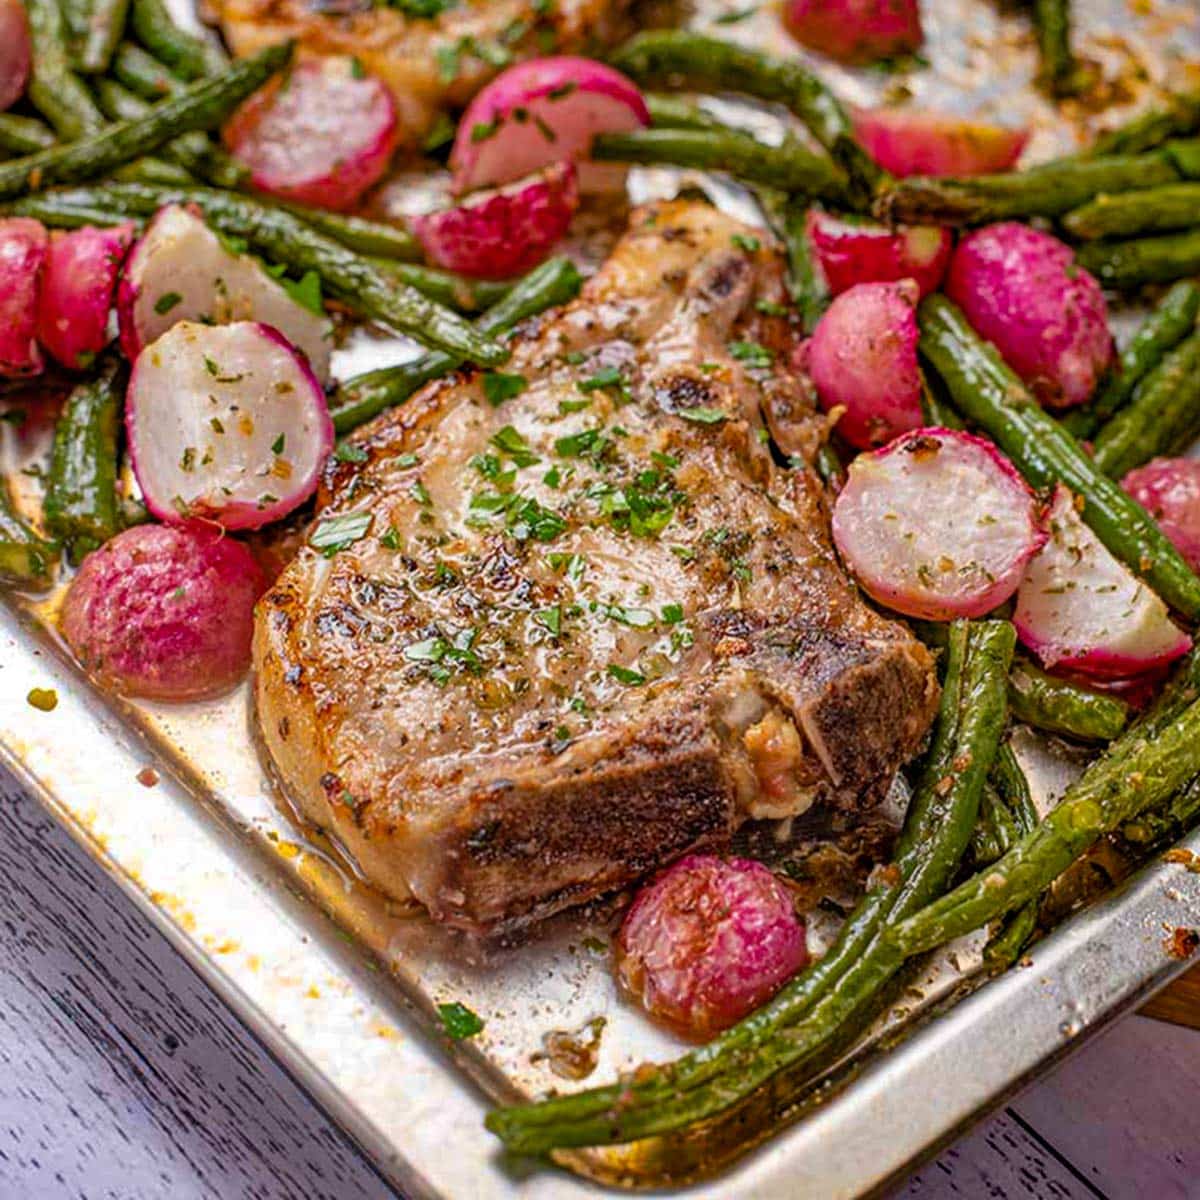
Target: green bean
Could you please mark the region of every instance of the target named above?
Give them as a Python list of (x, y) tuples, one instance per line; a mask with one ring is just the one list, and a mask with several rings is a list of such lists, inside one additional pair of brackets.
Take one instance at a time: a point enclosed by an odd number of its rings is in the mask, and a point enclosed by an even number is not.
[(1005, 922), (995, 936), (989, 940), (984, 949), (984, 965), (994, 974), (998, 974), (1009, 968), (1022, 954), (1037, 926), (1039, 902), (1036, 898), (1021, 907)]
[(1082, 83), (1080, 66), (1072, 52), (1070, 42), (1070, 0), (1034, 0), (1033, 19), (1041, 63), (1041, 77), (1054, 96), (1060, 97), (1073, 94), (1079, 90)]
[(1018, 839), (1019, 831), (1013, 816), (994, 789), (989, 785), (984, 788), (976, 824), (971, 834), (970, 847), (972, 858), (978, 867), (995, 861), (1002, 857)]
[(79, 54), (79, 68), (87, 74), (100, 74), (108, 70), (116, 47), (124, 33), (130, 0), (89, 0), (87, 28)]
[(43, 509), (47, 528), (67, 546), (70, 559), (75, 564), (114, 535), (123, 527), (117, 491), (119, 421), (123, 404), (126, 373), (120, 356), (114, 352), (103, 359), (96, 379), (75, 385), (56, 424), (49, 476)]
[(679, 1128), (729, 1108), (781, 1070), (793, 1073), (827, 1055), (848, 1025), (860, 1022), (902, 961), (884, 938), (889, 923), (925, 906), (951, 876), (968, 843), (985, 777), (1002, 733), (1005, 711), (1004, 682), (1015, 639), (1006, 622), (956, 623), (951, 628), (942, 700), (932, 745), (898, 845), (893, 874), (867, 893), (825, 956), (786, 985), (770, 1002), (705, 1046), (668, 1065), (643, 1070), (614, 1084), (534, 1104), (492, 1111), (485, 1124), (513, 1150), (533, 1154), (560, 1147), (622, 1142)]
[(826, 486), (835, 494), (839, 492), (846, 482), (845, 468), (836, 449), (829, 441), (822, 443), (816, 454), (814, 462), (815, 469)]
[(48, 586), (52, 582), (58, 547), (41, 537), (24, 521), (14, 511), (7, 488), (0, 479), (0, 579), (22, 586), (40, 589)]
[(35, 118), (6, 112), (0, 114), (0, 149), (13, 154), (24, 155), (32, 154), (55, 144), (56, 138), (52, 130)]
[(124, 86), (145, 100), (155, 102), (175, 93), (185, 86), (187, 81), (172, 72), (145, 49), (131, 42), (123, 42), (116, 49), (111, 68), (113, 77)]
[(1200, 229), (1182, 233), (1112, 242), (1097, 242), (1084, 245), (1077, 250), (1077, 262), (1106, 286), (1117, 289), (1127, 289), (1154, 282), (1168, 282), (1200, 273)]
[(71, 68), (67, 50), (67, 34), (58, 0), (25, 0), (33, 49), (32, 69), (27, 91), (29, 100), (50, 123), (61, 138), (69, 141), (95, 134), (104, 128), (105, 120), (82, 81)]
[(1016, 662), (1010, 676), (1009, 703), (1014, 717), (1036, 728), (1085, 740), (1108, 741), (1116, 737), (1128, 722), (1129, 708), (1122, 700), (1048, 675), (1024, 658)]
[(131, 220), (140, 226), (141, 220), (108, 209), (87, 205), (70, 205), (59, 202), (51, 192), (26, 197), (4, 206), (2, 211), (5, 215), (30, 217), (51, 228), (74, 229), (89, 225), (104, 227), (122, 224)]
[(73, 144), (58, 146), (0, 165), (0, 199), (10, 198), (55, 183), (71, 183), (106, 173), (194, 129), (207, 129), (218, 125), (228, 112), (290, 60), (293, 43), (273, 46), (230, 67), (224, 75), (192, 85), (186, 91), (155, 106), (143, 119), (119, 123)]
[(653, 127), (700, 130), (722, 130), (727, 128), (724, 123), (697, 105), (669, 94), (647, 93), (644, 96)]
[(1200, 311), (1200, 286), (1190, 281), (1179, 281), (1167, 292), (1155, 310), (1146, 317), (1120, 356), (1117, 364), (1097, 396), (1088, 406), (1073, 410), (1062, 419), (1063, 426), (1077, 438), (1090, 438), (1097, 428), (1125, 405), (1144, 376), (1195, 327)]
[(279, 207), (299, 218), (314, 229), (337, 241), (349, 249), (371, 257), (399, 260), (419, 260), (422, 255), (421, 248), (409, 230), (402, 225), (297, 205), (282, 203)]
[(1104, 834), (1114, 831), (1142, 811), (1163, 802), (1200, 774), (1200, 703), (1194, 703), (1153, 737), (1147, 737), (1139, 726), (1120, 738), (1068, 788), (1058, 806), (1028, 835), (999, 860), (899, 924), (889, 933), (889, 940), (902, 955), (911, 956), (964, 935), (1034, 899)]
[(1086, 204), (1066, 214), (1062, 221), (1064, 228), (1074, 237), (1086, 240), (1110, 237), (1128, 237), (1193, 228), (1200, 224), (1200, 182), (1182, 182), (1135, 192), (1113, 195), (1101, 194)]
[(1148, 845), (1176, 838), (1184, 831), (1190, 828), (1200, 811), (1200, 779), (1195, 779), (1163, 805), (1147, 809), (1123, 825), (1120, 831), (1125, 840), (1140, 845)]
[(132, 0), (130, 23), (137, 38), (148, 51), (187, 80), (194, 80), (223, 71), (228, 66), (226, 57), (214, 40), (188, 33), (177, 26), (163, 0)]
[(1098, 470), (1115, 479), (1121, 479), (1129, 471), (1157, 456), (1177, 454), (1191, 444), (1200, 428), (1200, 332), (1199, 328), (1167, 354), (1146, 376), (1131, 402), (1108, 421), (1094, 436), (1093, 461)]
[(1116, 484), (1101, 473), (1078, 443), (1037, 403), (991, 345), (979, 338), (958, 308), (943, 296), (928, 296), (918, 309), (921, 353), (942, 378), (957, 408), (994, 439), (1034, 487), (1046, 488), (1062, 481), (1083, 501), (1082, 517), (1105, 546), (1177, 611), (1194, 620), (1200, 613), (1200, 581), (1154, 520)]
[(111, 178), (123, 182), (131, 182), (159, 186), (186, 186), (196, 182), (195, 177), (182, 166), (164, 159), (150, 156), (143, 156), (116, 169)]
[(400, 262), (384, 258), (372, 259), (378, 268), (418, 291), (428, 298), (461, 312), (476, 312), (492, 307), (512, 289), (513, 281), (474, 280), (461, 275), (417, 264)]
[(962, 420), (949, 404), (939, 393), (938, 386), (941, 382), (936, 376), (931, 380), (929, 373), (921, 371), (921, 394), (920, 401), (924, 425), (961, 431), (965, 426)]
[(1030, 833), (1037, 825), (1039, 816), (1032, 798), (1027, 778), (1009, 742), (1003, 742), (999, 748), (992, 766), (991, 779), (1012, 813), (1018, 829), (1022, 835)]
[(1090, 150), (1090, 155), (1112, 155), (1137, 154), (1159, 147), (1170, 138), (1194, 133), (1200, 129), (1200, 94), (1182, 94), (1173, 97), (1169, 108), (1148, 111), (1099, 136)]
[(807, 205), (801, 198), (792, 198), (772, 187), (764, 187), (755, 191), (773, 229), (783, 241), (787, 251), (789, 291), (800, 315), (803, 333), (811, 333), (830, 302), (829, 291), (819, 267), (814, 260), (806, 227)]
[(1200, 180), (1200, 136), (1186, 139), (1173, 139), (1163, 144), (1162, 151), (1182, 177), (1187, 180)]
[[(337, 434), (347, 433), (386, 409), (404, 401), (426, 382), (444, 375), (461, 364), (460, 359), (436, 350), (410, 362), (365, 373), (350, 379), (340, 386), (329, 408)], [(504, 333), (528, 317), (568, 301), (578, 292), (582, 279), (569, 259), (559, 257), (547, 261), (517, 282), (504, 298), (480, 317), (476, 326), (482, 333), (490, 335)]]
[(653, 164), (665, 164), (696, 169), (723, 171), (741, 180), (836, 200), (845, 200), (846, 180), (831, 161), (806, 149), (796, 139), (789, 139), (779, 146), (768, 146), (750, 135), (731, 129), (720, 131), (685, 129), (647, 129), (623, 133), (600, 134), (592, 142), (592, 156), (598, 160)]

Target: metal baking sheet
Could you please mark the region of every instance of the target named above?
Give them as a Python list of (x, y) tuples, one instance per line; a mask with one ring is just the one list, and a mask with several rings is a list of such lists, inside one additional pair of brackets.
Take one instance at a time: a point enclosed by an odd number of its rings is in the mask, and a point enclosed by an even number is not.
[[(247, 688), (217, 701), (181, 706), (124, 703), (95, 691), (60, 649), (51, 631), (55, 604), (10, 597), (0, 607), (0, 758), (93, 853), (280, 1059), (410, 1197), (565, 1196), (595, 1194), (596, 1184), (551, 1168), (504, 1160), (481, 1121), (489, 1101), (604, 1080), (639, 1062), (675, 1056), (683, 1046), (623, 1003), (612, 984), (606, 949), (612, 915), (603, 908), (558, 919), (523, 946), (486, 949), (431, 926), (420, 915), (378, 898), (319, 838), (303, 833), (272, 786), (255, 753)], [(634, 1149), (576, 1154), (565, 1165), (607, 1183), (645, 1186), (680, 1181), (701, 1168), (726, 1172), (689, 1193), (705, 1197), (853, 1197), (881, 1188), (1052, 1061), (1183, 968), (1168, 952), (1174, 928), (1200, 922), (1200, 876), (1159, 862), (1036, 947), (1031, 962), (952, 1006), (941, 1003), (978, 958), (970, 940), (911, 980), (897, 1004), (921, 1027), (899, 1042), (893, 1024), (883, 1023), (802, 1114), (770, 1098), (695, 1138), (653, 1140)], [(922, 102), (1035, 123), (1032, 154), (1044, 158), (1070, 149), (1097, 119), (1084, 109), (1059, 120), (1028, 85), (1034, 61), (1015, 17), (982, 0), (925, 0), (930, 67), (911, 76), (821, 68), (847, 100), (868, 104), (908, 87)], [(1200, 56), (1200, 23), (1193, 3), (1157, 4), (1132, 17), (1123, 0), (1077, 0), (1084, 51), (1130, 82), (1106, 121), (1147, 100), (1163, 85), (1183, 83)], [(595, 1072), (582, 1084), (555, 1076), (543, 1043), (547, 1033), (583, 1031), (604, 1019)], [(467, 1004), (487, 1021), (480, 1037), (454, 1047), (438, 1034), (434, 1006), (455, 999)], [(403, 346), (361, 335), (339, 352), (341, 370), (400, 356)], [(778, 27), (767, 6), (720, 34), (778, 47)], [(630, 179), (635, 198), (670, 192), (681, 180), (673, 171), (638, 171)], [(771, 135), (775, 116), (740, 104), (722, 111)], [(720, 203), (755, 211), (739, 190), (704, 180)], [(32, 687), (54, 687), (60, 703), (48, 713), (26, 703)], [(700, 26), (741, 4), (705, 4), (693, 17)], [(3, 428), (8, 463), (23, 450), (13, 426)], [(1043, 760), (1039, 776), (1048, 790), (1061, 781)], [(750, 1153), (769, 1128), (787, 1126)]]

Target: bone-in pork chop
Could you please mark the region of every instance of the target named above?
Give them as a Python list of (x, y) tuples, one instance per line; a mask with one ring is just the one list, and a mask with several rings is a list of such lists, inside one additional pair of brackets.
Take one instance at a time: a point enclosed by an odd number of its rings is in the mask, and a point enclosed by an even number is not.
[(817, 446), (822, 428), (792, 368), (779, 254), (761, 235), (701, 203), (671, 202), (636, 210), (628, 233), (576, 302), (525, 330), (501, 375), (468, 370), (434, 383), (359, 435), (369, 461), (337, 465), (309, 542), (259, 605), (256, 636), (257, 704), (265, 744), (289, 793), (312, 821), (334, 833), (371, 881), (397, 897), (412, 893), (439, 919), (482, 931), (512, 927), (619, 887), (692, 847), (722, 844), (746, 818), (798, 814), (816, 801), (853, 809), (875, 804), (929, 727), (938, 692), (929, 654), (904, 628), (869, 609), (842, 572), (830, 547), (826, 515), (812, 472), (775, 465), (761, 412), (780, 416), (794, 445)]

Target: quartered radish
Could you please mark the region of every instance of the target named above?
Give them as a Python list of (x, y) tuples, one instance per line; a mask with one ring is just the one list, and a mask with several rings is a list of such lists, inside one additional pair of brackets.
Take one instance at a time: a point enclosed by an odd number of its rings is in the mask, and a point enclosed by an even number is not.
[(878, 164), (896, 176), (923, 175), (969, 176), (1004, 171), (1015, 165), (1030, 136), (1028, 129), (1016, 129), (924, 111), (905, 109), (856, 110), (851, 114), (855, 137)]
[(785, 26), (801, 44), (843, 63), (858, 65), (912, 53), (919, 48), (923, 40), (918, 0), (786, 0), (783, 13)]
[(914, 312), (920, 290), (912, 279), (891, 283), (858, 283), (835, 299), (818, 323), (811, 339), (801, 348), (800, 362), (812, 378), (824, 411), (843, 410), (836, 428), (852, 445), (864, 449), (883, 444), (900, 433), (922, 424), (921, 384), (917, 358), (918, 329)]
[(846, 482), (835, 503), (832, 524), (834, 540), (847, 565), (862, 587), (877, 601), (907, 616), (935, 620), (982, 616), (1013, 595), (1031, 558), (1045, 542), (1035, 497), (1010, 462), (990, 442), (966, 433), (939, 428), (923, 428), (906, 434), (877, 452), (859, 455), (850, 465)]
[(332, 322), (297, 302), (278, 281), (272, 278), (255, 258), (237, 252), (217, 236), (193, 210), (174, 204), (159, 210), (128, 258), (118, 287), (118, 314), (122, 350), (132, 362), (145, 346), (181, 320), (221, 323), (250, 320), (259, 321), (274, 327), (307, 356), (316, 376), (326, 383), (330, 376)]
[(50, 241), (42, 278), (38, 303), (37, 336), (44, 349), (60, 364), (70, 369), (84, 369), (109, 340), (109, 316), (121, 267), (135, 233), (134, 224), (102, 228), (89, 226), (55, 234)]
[(1158, 668), (1187, 652), (1190, 638), (1170, 620), (1166, 604), (1107, 550), (1079, 515), (1070, 491), (1059, 485), (1048, 515), (1050, 538), (1025, 569), (1013, 618), (1020, 640), (1033, 651), (1047, 668), (1060, 667), (1099, 677), (1123, 677)]
[(38, 221), (19, 217), (0, 220), (0, 377), (22, 377), (40, 373), (44, 365), (43, 356), (35, 338), (38, 294), (49, 242), (47, 231)]
[(429, 260), (437, 266), (474, 277), (502, 279), (527, 271), (542, 261), (566, 233), (579, 202), (575, 167), (568, 161), (549, 166), (538, 175), (497, 190), (474, 193), (456, 207), (410, 218), (411, 227)]
[(330, 56), (303, 60), (281, 79), (272, 82), (246, 101), (228, 122), (222, 135), (231, 152), (250, 168), (253, 185), (267, 193), (300, 203), (338, 210), (350, 209), (386, 172), (398, 138), (398, 119), (395, 101), (383, 81), (366, 74), (356, 57)]
[(1128, 473), (1122, 481), (1123, 489), (1147, 510), (1194, 570), (1200, 570), (1200, 460), (1184, 458), (1156, 458), (1149, 463)]
[(901, 226), (891, 228), (860, 217), (837, 215), (812, 207), (807, 215), (807, 234), (818, 264), (831, 292), (836, 295), (858, 283), (896, 281), (907, 278), (916, 280), (922, 297), (937, 289), (950, 259), (953, 241), (950, 230), (937, 226)]
[(0, 110), (7, 109), (19, 99), (24, 92), (31, 68), (32, 52), (30, 33), (25, 7), (21, 0), (0, 0)]
[(303, 357), (273, 327), (252, 321), (214, 327), (181, 321), (140, 353), (133, 370), (126, 399), (126, 428), (133, 467), (148, 509), (161, 520), (177, 522), (198, 516), (216, 521), (228, 529), (256, 528), (287, 515), (315, 492), (320, 472), (333, 444), (333, 429), (322, 388)]
[(605, 64), (583, 57), (561, 56), (529, 60), (506, 69), (476, 95), (460, 122), (450, 158), (456, 193), (509, 183), (559, 161), (576, 161), (583, 192), (605, 190), (624, 177), (623, 168), (586, 162), (593, 138), (600, 133), (625, 132), (650, 124), (649, 113), (640, 91), (628, 78)]

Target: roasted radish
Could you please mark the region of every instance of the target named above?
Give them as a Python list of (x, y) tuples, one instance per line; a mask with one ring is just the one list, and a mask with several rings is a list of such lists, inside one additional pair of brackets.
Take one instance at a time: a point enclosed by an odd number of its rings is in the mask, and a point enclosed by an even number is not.
[(787, 0), (783, 13), (785, 26), (801, 44), (843, 63), (856, 65), (916, 52), (923, 40), (918, 0)]
[(807, 369), (817, 389), (822, 408), (827, 412), (842, 409), (837, 429), (853, 446), (865, 449), (885, 443), (902, 432), (918, 427), (922, 421), (920, 377), (917, 360), (918, 333), (914, 309), (920, 292), (912, 279), (894, 283), (865, 283), (854, 286), (835, 299), (818, 324), (810, 341), (801, 348), (801, 364)]
[(789, 890), (764, 866), (752, 860), (691, 855), (673, 864), (640, 891), (625, 917), (617, 941), (617, 969), (622, 984), (650, 1014), (693, 1037), (705, 1038), (728, 1027), (771, 997), (808, 960), (805, 925), (795, 912)]
[(23, 95), (29, 76), (32, 57), (30, 33), (25, 7), (21, 0), (0, 0), (0, 110), (8, 109)]
[(129, 256), (117, 291), (121, 347), (132, 362), (145, 346), (181, 320), (221, 324), (252, 319), (273, 326), (306, 355), (319, 379), (329, 380), (332, 330), (330, 319), (298, 303), (278, 281), (270, 276), (256, 259), (236, 251), (210, 229), (197, 214), (185, 207), (171, 204), (158, 212)]
[(48, 233), (38, 221), (18, 217), (0, 220), (0, 377), (18, 377), (36, 375), (42, 371), (44, 363), (36, 338), (38, 295), (48, 248)]
[(1165, 534), (1178, 549), (1194, 570), (1200, 570), (1200, 461), (1186, 458), (1159, 458), (1128, 473), (1122, 481), (1122, 487), (1155, 518)]
[(597, 134), (624, 132), (650, 124), (649, 112), (639, 90), (629, 79), (609, 66), (584, 57), (560, 56), (530, 60), (507, 69), (477, 94), (460, 122), (450, 159), (456, 192), (511, 183), (559, 161), (576, 161), (582, 191), (604, 190), (624, 176), (622, 168), (587, 162), (592, 140)]
[(134, 236), (135, 228), (130, 224), (104, 228), (87, 226), (68, 232), (55, 234), (49, 244), (38, 300), (37, 337), (44, 349), (60, 364), (70, 369), (84, 369), (109, 341), (109, 316), (121, 267)]
[(122, 532), (87, 557), (68, 589), (61, 615), (62, 634), (84, 667), (118, 692), (137, 697), (180, 702), (221, 693), (237, 683), (249, 667), (254, 605), (265, 585), (262, 574), (249, 549), (214, 526), (197, 522), (178, 526), (140, 525)]
[(933, 620), (983, 616), (1016, 592), (1028, 562), (1046, 539), (1039, 525), (1036, 499), (1013, 466), (991, 443), (969, 434), (934, 427), (909, 432), (881, 450), (855, 458), (835, 505), (832, 524), (835, 543), (856, 580), (875, 600), (907, 616)]
[(1072, 249), (1054, 237), (1018, 222), (1003, 222), (972, 232), (962, 239), (952, 257), (944, 290), (959, 306), (979, 335), (991, 342), (1046, 407), (1063, 408), (1085, 403), (1111, 361), (1114, 351), (1105, 299), (1097, 280), (1076, 264)]
[(322, 388), (303, 357), (272, 327), (251, 321), (213, 327), (182, 321), (144, 349), (136, 361), (127, 393), (126, 428), (133, 467), (148, 509), (161, 520), (178, 522), (201, 516), (231, 529), (256, 528), (287, 515), (315, 491), (320, 470), (332, 448), (333, 432)]
[(1005, 171), (1015, 165), (1029, 138), (1028, 130), (1011, 128), (912, 109), (855, 110), (852, 117), (855, 136), (877, 163), (895, 176), (922, 175), (968, 176)]
[(1060, 667), (1092, 676), (1118, 678), (1153, 670), (1186, 653), (1191, 639), (1170, 620), (1165, 603), (1105, 548), (1078, 513), (1070, 491), (1059, 485), (1048, 515), (1050, 537), (1025, 570), (1013, 619), (1022, 642), (1033, 651), (1047, 668)]
[(831, 292), (836, 295), (859, 283), (896, 281), (907, 278), (915, 279), (923, 297), (938, 288), (949, 262), (953, 241), (950, 230), (936, 226), (901, 226), (893, 229), (859, 217), (836, 215), (814, 208), (808, 211), (807, 234), (818, 264)]
[(253, 185), (267, 193), (299, 203), (337, 210), (350, 209), (387, 170), (398, 136), (397, 110), (389, 89), (378, 79), (365, 73), (358, 59), (342, 56), (307, 59), (248, 99), (224, 128), (224, 140), (233, 154), (250, 168)]
[(412, 218), (411, 225), (429, 260), (440, 267), (478, 278), (505, 278), (527, 271), (542, 261), (565, 234), (578, 203), (578, 190), (574, 165), (566, 162), (552, 165), (538, 175), (498, 190), (476, 193), (456, 207)]

